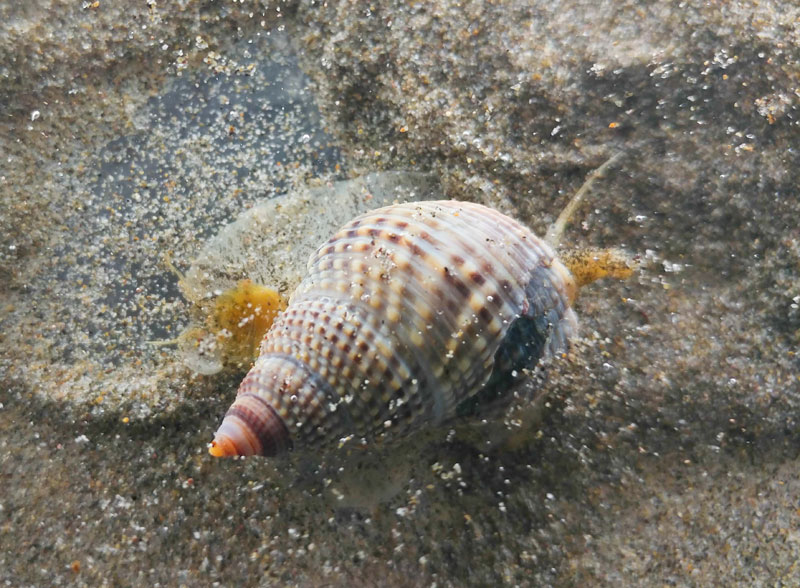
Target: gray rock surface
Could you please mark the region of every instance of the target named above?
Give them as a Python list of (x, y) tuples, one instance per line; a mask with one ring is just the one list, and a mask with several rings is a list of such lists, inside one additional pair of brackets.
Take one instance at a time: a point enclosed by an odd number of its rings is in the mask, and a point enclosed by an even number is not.
[[(182, 3), (64, 2), (43, 0), (1, 8), (0, 266), (0, 579), (9, 585), (409, 585), (788, 586), (800, 584), (800, 429), (800, 197), (800, 7), (789, 1), (707, 3), (583, 2), (390, 2)], [(642, 269), (632, 281), (593, 285), (577, 301), (583, 336), (569, 357), (538, 370), (516, 407), (492, 424), (466, 423), (365, 455), (299, 456), (280, 462), (211, 460), (204, 446), (233, 395), (240, 373), (193, 377), (174, 350), (147, 343), (179, 333), (189, 319), (189, 305), (163, 261), (165, 252), (184, 270), (205, 242), (255, 201), (302, 186), (397, 168), (435, 174), (447, 196), (490, 203), (542, 233), (589, 172), (619, 150), (628, 154), (597, 186), (565, 237), (568, 245), (621, 246), (642, 256)]]

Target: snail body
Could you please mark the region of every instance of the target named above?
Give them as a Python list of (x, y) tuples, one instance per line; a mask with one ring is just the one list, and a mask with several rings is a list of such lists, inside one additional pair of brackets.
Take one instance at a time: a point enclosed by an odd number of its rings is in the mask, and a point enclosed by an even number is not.
[(307, 274), (262, 341), (259, 357), (244, 380), (210, 447), (211, 455), (276, 455), (294, 446), (312, 448), (334, 445), (345, 437), (372, 438), (384, 434), (406, 434), (453, 417), (462, 403), (470, 398), (510, 388), (524, 369), (546, 356), (562, 352), (577, 331), (577, 318), (571, 306), (579, 285), (550, 245), (518, 222), (490, 208), (478, 204), (453, 201), (431, 201), (392, 205), (364, 214), (345, 225), (309, 259)]

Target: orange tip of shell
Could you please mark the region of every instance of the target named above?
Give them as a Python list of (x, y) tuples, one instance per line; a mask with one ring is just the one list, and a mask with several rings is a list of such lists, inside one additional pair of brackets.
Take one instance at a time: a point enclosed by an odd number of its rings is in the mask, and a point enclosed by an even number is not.
[(217, 436), (209, 445), (209, 454), (215, 457), (229, 457), (238, 455), (235, 445), (226, 437), (221, 437)]

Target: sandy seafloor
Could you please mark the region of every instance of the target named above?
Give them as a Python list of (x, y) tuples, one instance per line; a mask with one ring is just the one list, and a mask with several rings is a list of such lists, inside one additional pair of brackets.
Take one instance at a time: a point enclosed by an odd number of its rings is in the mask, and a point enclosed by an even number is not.
[[(800, 586), (800, 23), (798, 3), (785, 0), (710, 2), (577, 1), (483, 2), (75, 2), (40, 0), (0, 5), (0, 582), (10, 586), (396, 585), (649, 586)], [(510, 414), (482, 423), (462, 423), (353, 457), (296, 455), (288, 460), (220, 461), (207, 456), (206, 445), (235, 392), (240, 370), (202, 377), (185, 368), (175, 347), (148, 344), (180, 333), (199, 311), (183, 294), (165, 258), (185, 272), (208, 239), (260, 198), (389, 169), (431, 173), (448, 197), (485, 202), (513, 215), (541, 234), (589, 172), (619, 150), (627, 154), (596, 187), (566, 234), (567, 246), (619, 246), (642, 257), (641, 271), (627, 282), (595, 284), (577, 299), (582, 334), (569, 357), (538, 371)]]

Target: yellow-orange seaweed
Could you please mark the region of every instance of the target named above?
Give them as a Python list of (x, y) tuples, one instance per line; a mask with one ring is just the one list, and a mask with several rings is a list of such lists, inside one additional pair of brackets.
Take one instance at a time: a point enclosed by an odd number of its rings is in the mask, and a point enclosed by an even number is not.
[(248, 364), (256, 357), (261, 340), (280, 311), (286, 308), (286, 303), (276, 291), (246, 279), (240, 281), (236, 287), (222, 293), (216, 298), (210, 319), (210, 328), (220, 344), (226, 363)]
[[(569, 270), (575, 282), (576, 291), (586, 285), (600, 279), (607, 277), (623, 280), (632, 276), (638, 262), (625, 252), (614, 248), (603, 249), (587, 248), (568, 250), (560, 252), (560, 258), (562, 262)], [(569, 297), (574, 300), (575, 293)]]

